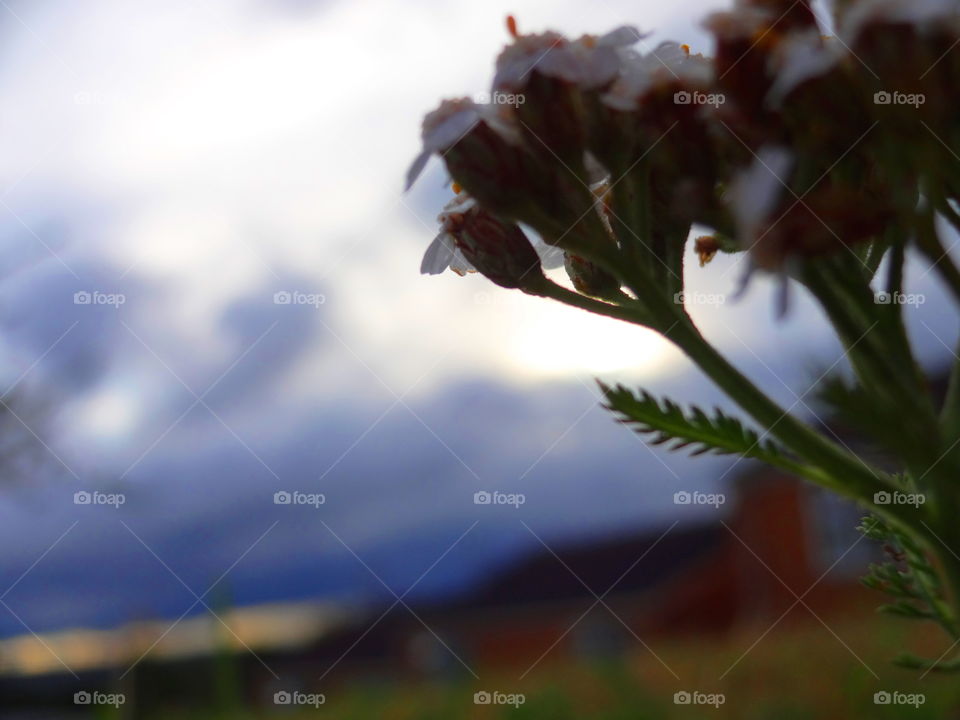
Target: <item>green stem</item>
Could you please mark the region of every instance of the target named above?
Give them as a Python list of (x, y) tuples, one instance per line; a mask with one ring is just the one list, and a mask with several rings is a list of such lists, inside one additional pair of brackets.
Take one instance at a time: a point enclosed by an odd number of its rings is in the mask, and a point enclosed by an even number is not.
[(905, 240), (899, 233), (892, 237), (889, 259), (889, 264), (887, 273), (886, 292), (892, 296), (903, 291), (903, 270), (905, 259)]
[(874, 493), (895, 489), (861, 460), (840, 448), (778, 406), (735, 368), (707, 342), (687, 317), (678, 315), (675, 308), (671, 308), (676, 318), (669, 326), (651, 314), (641, 314), (638, 307), (628, 308), (615, 306), (580, 295), (546, 280), (536, 293), (582, 309), (658, 330), (674, 343), (686, 354), (720, 387), (772, 435), (798, 455), (818, 468), (820, 472), (802, 473), (811, 481), (871, 507), (901, 527), (915, 528), (915, 521), (902, 506), (876, 506), (873, 502)]
[(530, 294), (553, 299), (570, 306), (648, 328), (653, 328), (652, 318), (645, 316), (641, 306), (624, 294), (624, 301), (630, 300), (636, 304), (631, 306), (621, 305), (615, 305), (574, 292), (544, 277), (532, 284), (524, 291)]
[[(858, 275), (859, 269), (845, 257), (837, 263), (828, 258), (809, 264), (803, 270), (803, 281), (822, 305), (844, 344), (862, 384), (877, 396), (887, 396), (886, 406), (893, 409), (898, 418), (904, 408), (910, 408), (917, 422), (923, 425), (921, 437), (934, 442), (937, 434), (934, 412), (922, 370), (914, 358), (903, 320), (900, 304), (901, 296), (891, 297), (890, 304), (878, 304), (866, 278)], [(891, 284), (899, 287), (898, 272), (892, 268), (897, 264), (895, 254), (891, 259)]]
[(953, 444), (960, 436), (960, 343), (958, 343), (957, 358), (953, 365), (950, 376), (945, 400), (941, 411), (940, 420), (943, 442), (949, 446)]
[(851, 498), (872, 504), (874, 493), (891, 489), (880, 475), (860, 461), (839, 448), (776, 404), (726, 360), (702, 335), (691, 323), (677, 323), (670, 337), (699, 367), (764, 428), (799, 455), (826, 471), (830, 479), (828, 488)]
[(664, 296), (643, 270), (622, 262), (616, 254), (593, 248), (589, 258), (622, 280), (637, 296), (638, 304), (628, 309), (592, 300), (562, 288), (544, 287), (539, 293), (580, 308), (654, 329), (676, 344), (711, 379), (773, 436), (804, 460), (818, 467), (824, 473), (820, 485), (861, 503), (905, 530), (920, 534), (928, 542), (933, 539), (919, 525), (922, 513), (901, 505), (875, 505), (874, 496), (877, 492), (895, 490), (896, 486), (884, 479), (882, 474), (782, 409), (736, 369), (704, 338), (683, 309)]
[(935, 220), (935, 214), (931, 208), (921, 216), (917, 234), (917, 243), (922, 252), (927, 256), (958, 302), (960, 302), (960, 271), (949, 256), (949, 251), (945, 248), (936, 231)]

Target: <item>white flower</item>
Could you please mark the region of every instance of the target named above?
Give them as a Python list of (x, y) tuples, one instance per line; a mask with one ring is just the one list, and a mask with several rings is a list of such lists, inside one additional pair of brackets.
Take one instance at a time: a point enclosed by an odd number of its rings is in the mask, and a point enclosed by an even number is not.
[(476, 202), (465, 193), (461, 192), (452, 199), (444, 208), (437, 218), (441, 226), (441, 230), (428, 247), (422, 259), (420, 273), (433, 275), (440, 274), (449, 268), (460, 275), (475, 271), (474, 267), (465, 259), (457, 247), (453, 233), (464, 213), (476, 206)]
[(688, 47), (672, 42), (664, 42), (647, 54), (632, 53), (624, 60), (620, 75), (602, 99), (606, 105), (617, 110), (628, 111), (636, 110), (643, 96), (660, 84), (679, 83), (686, 85), (707, 85), (713, 80), (713, 64), (701, 55), (690, 55)]
[(599, 37), (586, 35), (575, 41), (569, 41), (560, 34), (550, 31), (544, 33), (518, 36), (514, 43), (506, 47), (497, 60), (493, 86), (497, 89), (520, 91), (525, 87), (530, 74), (534, 70), (546, 76), (561, 79), (585, 89), (600, 87), (616, 77), (620, 69), (622, 48), (632, 45), (644, 36), (633, 26), (623, 26)]
[[(435, 275), (440, 274), (449, 268), (460, 276), (477, 271), (456, 246), (455, 233), (462, 223), (463, 215), (478, 205), (466, 192), (461, 191), (451, 199), (438, 216), (441, 230), (428, 247), (422, 259), (420, 270), (421, 274)], [(539, 256), (544, 269), (553, 269), (563, 266), (563, 251), (559, 248), (544, 243), (537, 238), (532, 244)]]
[(956, 0), (860, 0), (851, 5), (841, 21), (841, 35), (849, 42), (855, 41), (865, 25), (874, 22), (913, 24), (919, 26), (931, 25), (942, 22), (956, 22), (960, 17)]
[(781, 195), (787, 187), (788, 175), (794, 163), (794, 158), (791, 152), (782, 147), (768, 146), (761, 148), (755, 159), (748, 168), (738, 173), (731, 183), (726, 196), (742, 242), (751, 243), (759, 238), (761, 229), (773, 211)]
[(776, 47), (771, 61), (775, 75), (768, 99), (772, 104), (778, 104), (794, 89), (809, 79), (825, 74), (839, 63), (844, 54), (844, 49), (840, 42), (834, 38), (823, 38), (815, 28), (807, 31), (790, 33)]
[(480, 123), (484, 123), (512, 144), (520, 144), (519, 132), (511, 121), (511, 117), (504, 107), (477, 103), (467, 97), (454, 100), (444, 100), (438, 109), (428, 114), (424, 119), (422, 129), (422, 137), (423, 149), (413, 162), (407, 173), (405, 189), (410, 189), (424, 168), (431, 155), (435, 153), (442, 153), (448, 150)]

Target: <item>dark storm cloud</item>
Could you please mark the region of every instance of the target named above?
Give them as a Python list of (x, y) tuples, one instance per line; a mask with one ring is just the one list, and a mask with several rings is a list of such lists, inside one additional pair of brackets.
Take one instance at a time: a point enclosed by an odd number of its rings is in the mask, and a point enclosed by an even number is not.
[[(228, 432), (194, 452), (162, 452), (146, 459), (133, 478), (110, 488), (128, 495), (123, 508), (99, 512), (72, 504), (72, 486), (48, 490), (42, 522), (6, 506), (11, 532), (23, 531), (30, 541), (8, 549), (4, 565), (19, 573), (36, 558), (38, 544), (51, 541), (79, 518), (81, 524), (17, 587), (15, 610), (33, 627), (47, 629), (75, 623), (107, 625), (152, 613), (176, 618), (193, 600), (120, 523), (122, 519), (199, 594), (272, 526), (274, 526), (224, 582), (236, 604), (311, 597), (386, 599), (386, 591), (328, 530), (328, 525), (395, 591), (402, 594), (469, 526), (479, 523), (462, 544), (417, 587), (416, 597), (431, 598), (457, 592), (537, 542), (518, 521), (521, 517), (549, 539), (612, 533), (660, 522), (669, 508), (677, 477), (707, 479), (730, 461), (691, 461), (679, 455), (653, 454), (625, 429), (618, 430), (590, 391), (579, 385), (558, 385), (522, 393), (489, 381), (454, 385), (408, 407), (396, 406), (371, 430), (375, 417), (329, 408), (280, 417), (266, 414), (263, 421), (284, 424), (269, 446), (257, 445), (257, 459)], [(482, 489), (524, 493), (529, 500), (521, 510), (480, 507), (473, 503), (473, 494)], [(318, 508), (275, 505), (272, 496), (279, 490), (324, 493), (326, 502)], [(13, 634), (23, 629), (11, 618), (0, 618), (0, 631)], [(588, 413), (567, 433), (585, 409)]]
[(78, 392), (95, 384), (118, 357), (119, 350), (129, 337), (120, 321), (129, 320), (136, 312), (155, 297), (159, 289), (131, 276), (121, 278), (123, 271), (87, 260), (65, 257), (63, 263), (51, 257), (32, 266), (29, 270), (6, 277), (0, 284), (0, 328), (3, 334), (3, 343), (30, 363), (39, 359), (38, 371), (53, 385)]

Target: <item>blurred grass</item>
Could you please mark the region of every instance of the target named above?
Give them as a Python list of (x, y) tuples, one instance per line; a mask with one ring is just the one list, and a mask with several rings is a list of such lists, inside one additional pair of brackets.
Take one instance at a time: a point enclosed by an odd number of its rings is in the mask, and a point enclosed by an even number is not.
[[(193, 715), (156, 713), (151, 718), (229, 718), (242, 720), (277, 717), (299, 720), (317, 716), (342, 720), (493, 720), (498, 718), (572, 720), (588, 717), (603, 720), (692, 720), (696, 718), (735, 718), (739, 720), (808, 720), (827, 718), (877, 720), (907, 718), (918, 720), (960, 718), (960, 678), (932, 674), (921, 680), (918, 673), (892, 667), (889, 660), (905, 648), (937, 656), (946, 648), (941, 637), (919, 631), (919, 626), (871, 616), (828, 621), (829, 629), (814, 618), (779, 626), (764, 636), (773, 621), (747, 626), (725, 637), (644, 638), (663, 663), (640, 645), (619, 659), (589, 662), (571, 660), (554, 651), (521, 680), (529, 662), (512, 669), (474, 667), (481, 680), (469, 677), (440, 684), (417, 678), (372, 681), (354, 680), (310, 691), (324, 693), (328, 701), (317, 710), (263, 709), (255, 711), (210, 711)], [(523, 693), (527, 701), (519, 707), (474, 705), (473, 696), (477, 690)], [(719, 707), (674, 705), (673, 694), (679, 690), (725, 694), (725, 703)], [(924, 693), (926, 700), (918, 709), (908, 705), (875, 705), (873, 697), (876, 691)]]

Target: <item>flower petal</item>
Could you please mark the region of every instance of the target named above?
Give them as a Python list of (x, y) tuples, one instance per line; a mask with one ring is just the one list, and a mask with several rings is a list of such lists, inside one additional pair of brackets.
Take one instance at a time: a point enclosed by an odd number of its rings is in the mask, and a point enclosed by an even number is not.
[(414, 160), (407, 172), (404, 192), (408, 192), (420, 175), (425, 167), (431, 156), (432, 152), (428, 150), (423, 150)]
[(788, 175), (794, 163), (793, 153), (782, 147), (767, 146), (761, 149), (752, 164), (736, 176), (730, 186), (727, 197), (742, 241), (752, 243), (756, 240), (763, 223), (768, 219), (781, 195), (787, 187)]
[(632, 45), (649, 35), (649, 33), (641, 33), (635, 26), (625, 25), (613, 30), (599, 37), (596, 42), (597, 46), (616, 47), (622, 47)]
[(422, 260), (420, 270), (421, 274), (435, 275), (443, 273), (450, 265), (453, 259), (455, 250), (452, 240), (448, 233), (442, 232), (434, 238), (427, 249)]
[(769, 94), (769, 100), (777, 104), (795, 88), (810, 79), (825, 74), (840, 61), (843, 48), (837, 40), (824, 40), (816, 29), (805, 32), (791, 34), (783, 39), (776, 49), (774, 61), (776, 66), (777, 73)]

